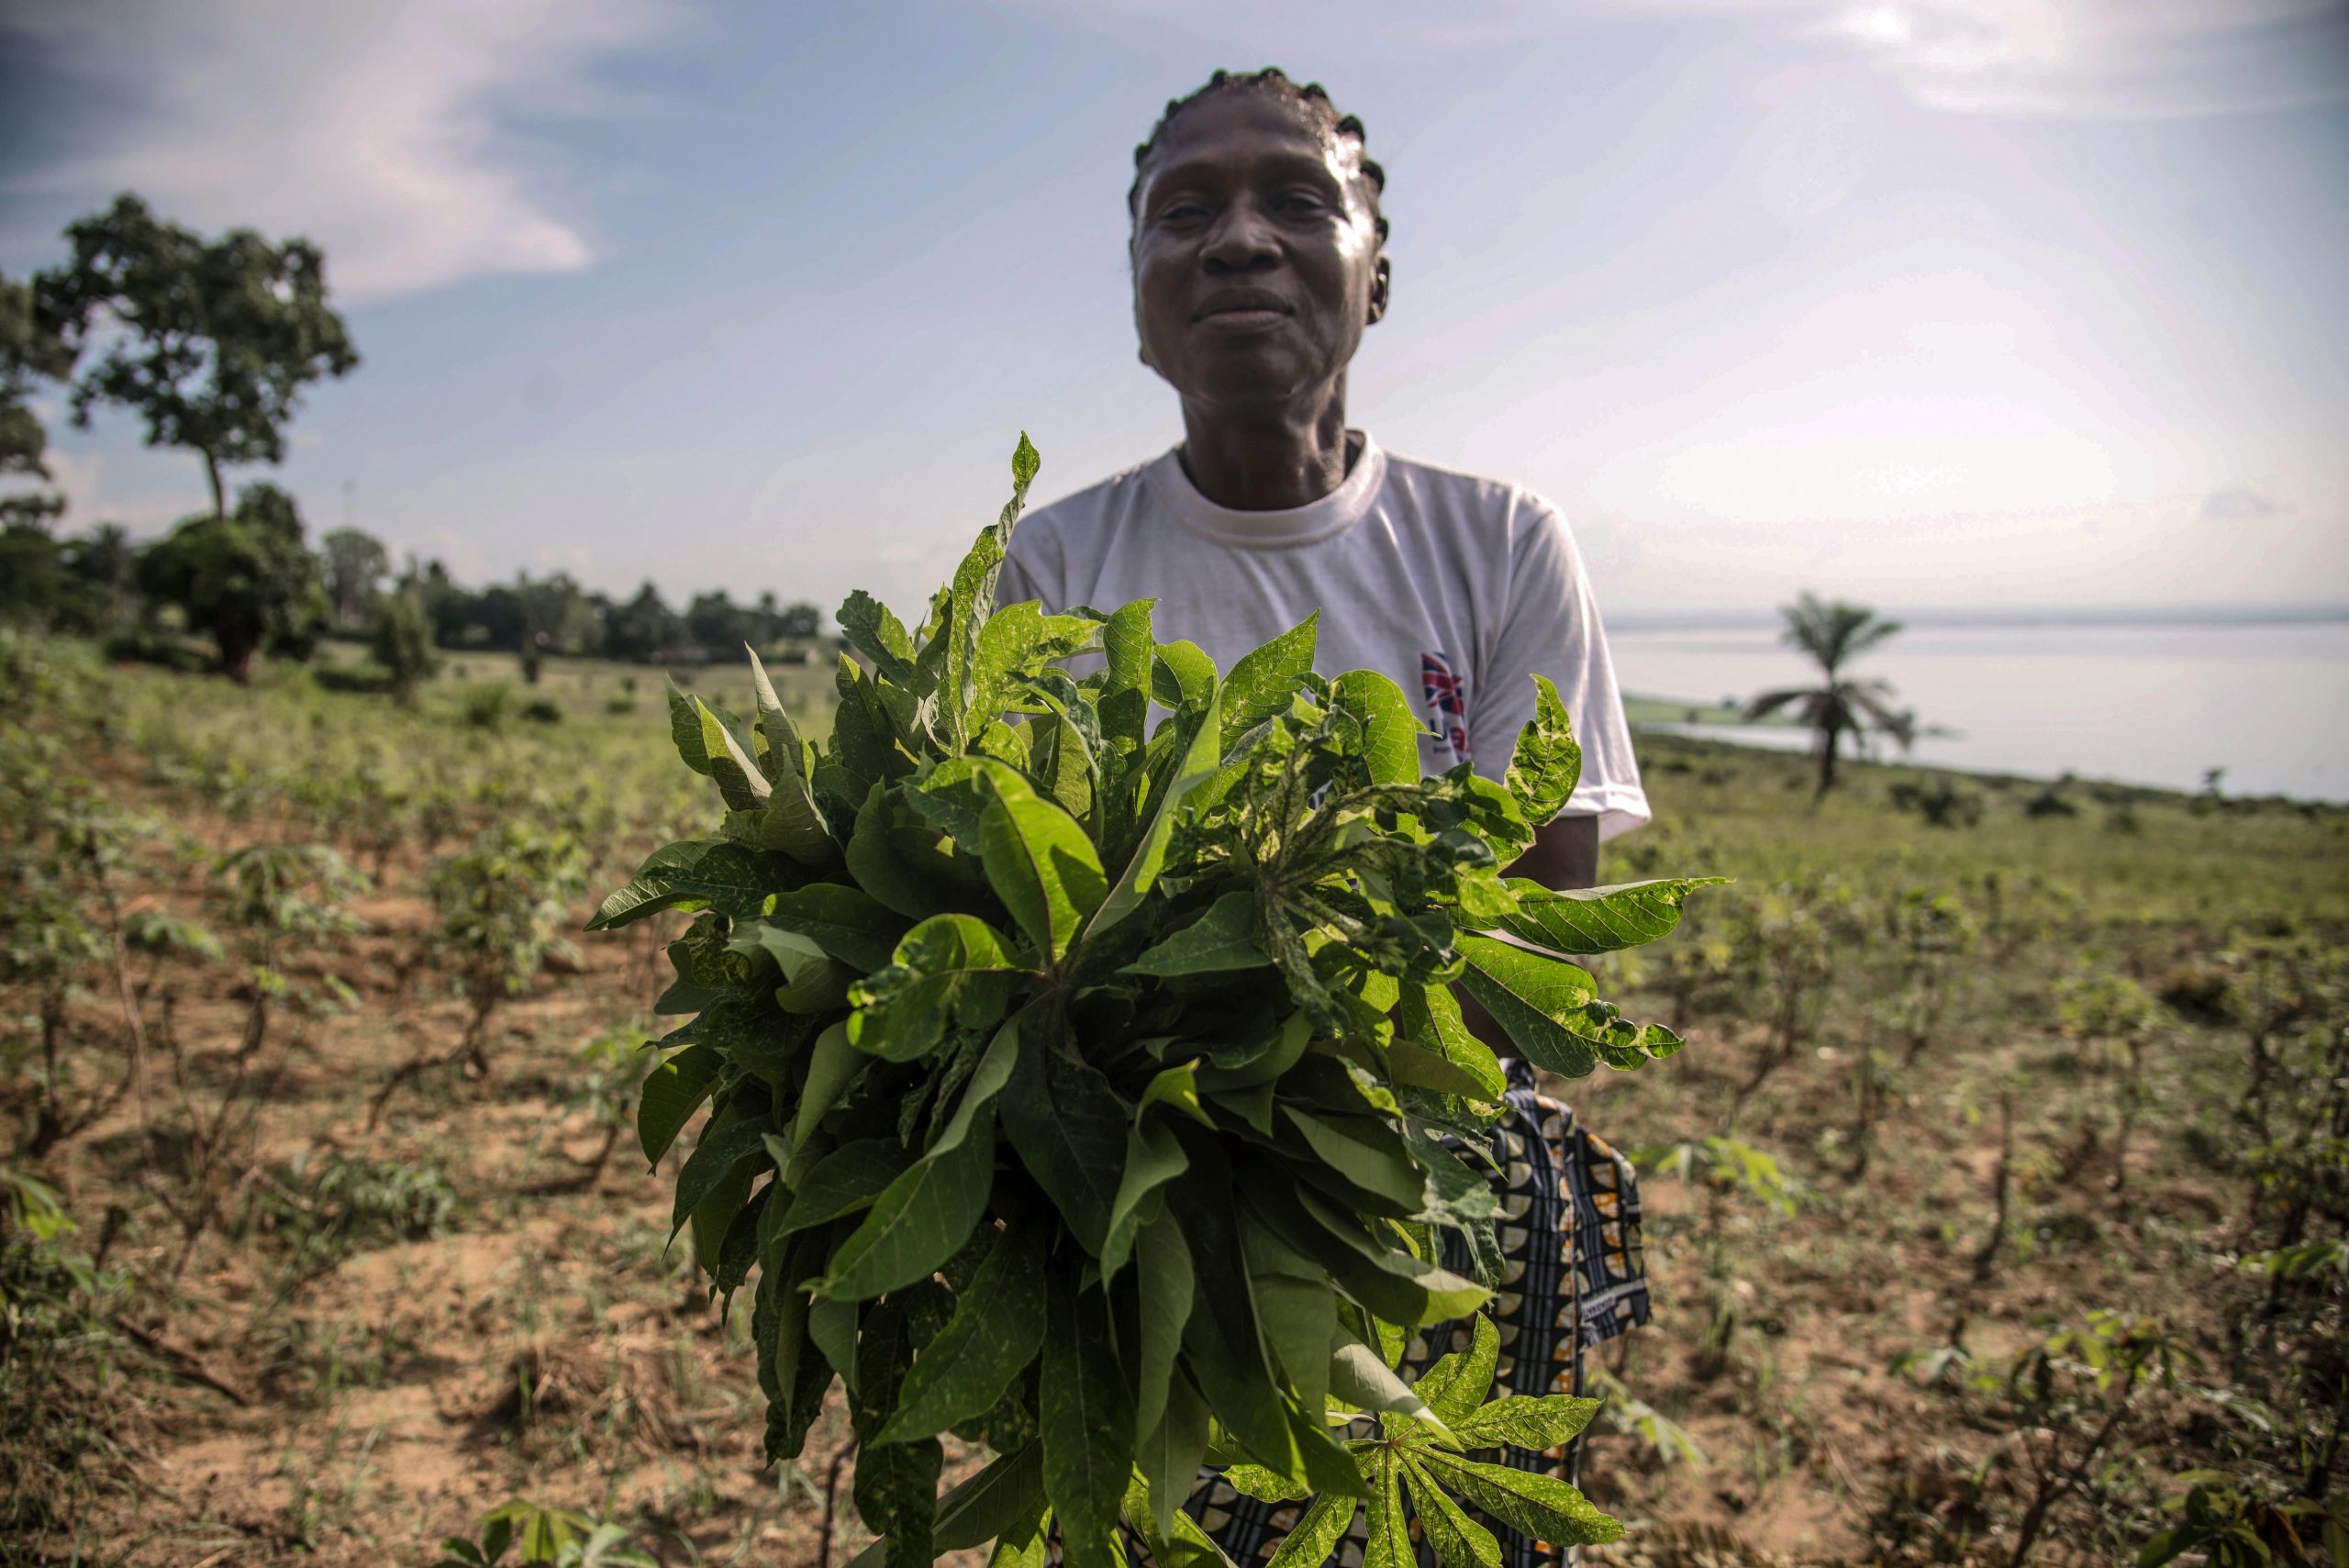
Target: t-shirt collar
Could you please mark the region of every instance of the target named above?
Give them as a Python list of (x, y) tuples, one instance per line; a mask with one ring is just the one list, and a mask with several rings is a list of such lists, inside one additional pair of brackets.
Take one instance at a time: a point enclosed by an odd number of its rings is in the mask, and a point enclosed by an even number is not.
[(1174, 449), (1147, 466), (1144, 475), (1153, 495), (1186, 528), (1219, 543), (1241, 549), (1279, 550), (1315, 544), (1341, 534), (1368, 512), (1383, 484), (1386, 455), (1366, 433), (1349, 431), (1361, 437), (1361, 450), (1340, 486), (1330, 494), (1303, 506), (1273, 510), (1236, 510), (1219, 506), (1200, 494), (1185, 471)]

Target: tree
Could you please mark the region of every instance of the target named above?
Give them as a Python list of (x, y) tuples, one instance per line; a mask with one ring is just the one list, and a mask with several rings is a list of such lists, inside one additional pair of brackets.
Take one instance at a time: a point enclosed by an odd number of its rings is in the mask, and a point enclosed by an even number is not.
[(527, 682), (535, 684), (539, 681), (544, 658), (551, 653), (576, 653), (591, 645), (597, 630), (596, 620), (586, 595), (576, 582), (563, 572), (536, 581), (524, 573), (518, 574), (513, 593), (521, 617), (521, 664)]
[(241, 493), (234, 515), (190, 517), (144, 553), (139, 567), (139, 586), (149, 596), (180, 606), (193, 626), (215, 638), (223, 672), (240, 683), (249, 680), (255, 655), (265, 649), (306, 656), (330, 612), (316, 557), (304, 546), (302, 523), (292, 497), (273, 484), (254, 484)]
[(756, 628), (751, 623), (752, 617), (733, 604), (724, 589), (696, 595), (689, 603), (684, 617), (685, 635), (710, 657), (728, 657), (754, 638)]
[(614, 659), (649, 663), (678, 641), (684, 629), (680, 617), (667, 606), (653, 584), (648, 580), (628, 604), (617, 609), (607, 626), (607, 653)]
[(45, 433), (29, 403), (39, 379), (63, 380), (71, 374), (73, 356), (64, 339), (39, 317), (32, 288), (0, 274), (0, 474), (47, 479)]
[(1817, 794), (1822, 795), (1834, 785), (1836, 759), (1844, 734), (1864, 740), (1872, 731), (1892, 735), (1905, 749), (1914, 739), (1914, 716), (1890, 707), (1893, 689), (1882, 680), (1852, 680), (1842, 674), (1844, 663), (1901, 630), (1899, 622), (1878, 618), (1870, 608), (1841, 602), (1824, 603), (1806, 590), (1794, 605), (1781, 607), (1787, 623), (1781, 640), (1805, 653), (1818, 664), (1825, 679), (1819, 686), (1779, 689), (1758, 695), (1746, 706), (1746, 717), (1752, 721), (1787, 708), (1815, 731), (1820, 773)]
[(356, 528), (342, 528), (325, 534), (319, 541), (326, 590), (333, 605), (338, 625), (349, 629), (366, 623), (370, 610), (392, 568), (388, 552), (381, 541)]
[(774, 623), (776, 637), (786, 639), (809, 639), (822, 634), (823, 612), (814, 604), (803, 601), (784, 607)]
[(323, 377), (345, 374), (359, 363), (341, 318), (328, 304), (322, 252), (305, 239), (273, 244), (250, 229), (235, 229), (215, 241), (154, 216), (138, 197), (125, 193), (108, 209), (69, 225), (70, 261), (34, 278), (38, 325), (59, 337), (76, 354), (95, 346), (99, 355), (72, 383), (72, 405), (75, 425), (87, 428), (93, 408), (104, 403), (135, 410), (145, 418), (148, 444), (192, 449), (204, 462), (217, 520), (228, 517), (220, 471), (223, 465), (284, 462), (284, 434), (304, 387)]
[(394, 692), (402, 703), (412, 701), (416, 688), (436, 672), (438, 662), (434, 655), (431, 625), (422, 599), (414, 592), (400, 590), (377, 596), (370, 611), (370, 640), (373, 659), (385, 671)]

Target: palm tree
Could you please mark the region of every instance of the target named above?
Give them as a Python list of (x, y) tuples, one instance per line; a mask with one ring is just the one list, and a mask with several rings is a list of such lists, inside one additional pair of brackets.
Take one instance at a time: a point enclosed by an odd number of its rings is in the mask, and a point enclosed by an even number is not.
[(1745, 716), (1751, 721), (1787, 708), (1817, 733), (1820, 796), (1834, 784), (1837, 756), (1844, 734), (1865, 739), (1871, 731), (1891, 735), (1905, 750), (1915, 735), (1914, 714), (1892, 708), (1893, 689), (1883, 680), (1854, 680), (1842, 675), (1843, 664), (1902, 629), (1899, 622), (1879, 618), (1868, 607), (1838, 602), (1823, 603), (1806, 590), (1796, 604), (1781, 607), (1787, 623), (1781, 640), (1809, 655), (1820, 667), (1825, 680), (1819, 686), (1788, 688), (1764, 693), (1748, 702)]

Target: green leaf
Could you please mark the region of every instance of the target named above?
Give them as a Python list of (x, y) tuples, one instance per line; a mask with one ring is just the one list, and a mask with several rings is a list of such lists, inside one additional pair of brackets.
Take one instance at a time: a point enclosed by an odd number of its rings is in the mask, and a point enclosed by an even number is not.
[(763, 744), (759, 762), (770, 784), (781, 784), (787, 776), (806, 780), (808, 766), (804, 743), (786, 708), (783, 705), (757, 652), (746, 644), (744, 649), (749, 661), (756, 720), (756, 734)]
[(749, 810), (765, 806), (771, 793), (771, 786), (718, 716), (697, 698), (690, 699), (702, 730), (702, 744), (709, 763), (708, 773), (718, 785), (722, 797), (730, 810)]
[(736, 922), (727, 945), (729, 951), (764, 954), (774, 962), (784, 982), (775, 991), (775, 1004), (790, 1014), (815, 1015), (832, 1012), (843, 1006), (856, 972), (828, 955), (811, 937), (763, 920)]
[(1269, 1273), (1258, 1270), (1250, 1283), (1265, 1345), (1296, 1392), (1300, 1407), (1316, 1412), (1325, 1407), (1329, 1394), (1331, 1348), (1339, 1331), (1336, 1294), (1324, 1276), (1307, 1279), (1286, 1273)]
[(813, 1045), (793, 1129), (794, 1148), (804, 1148), (823, 1116), (831, 1109), (850, 1083), (863, 1071), (869, 1061), (849, 1040), (845, 1022), (833, 1024), (819, 1033)]
[(1214, 1119), (1200, 1102), (1197, 1084), (1197, 1059), (1159, 1071), (1152, 1076), (1136, 1105), (1135, 1115), (1137, 1123), (1153, 1105), (1165, 1105), (1187, 1116), (1211, 1131), (1217, 1127)]
[(1137, 1357), (1137, 1424), (1143, 1431), (1157, 1428), (1165, 1412), (1185, 1329), (1193, 1308), (1195, 1278), (1188, 1244), (1171, 1212), (1139, 1229), (1134, 1249), (1139, 1305), (1139, 1344)]
[(868, 1207), (910, 1166), (911, 1155), (893, 1138), (858, 1140), (836, 1149), (818, 1161), (799, 1183), (787, 1210), (773, 1229), (778, 1237), (803, 1230)]
[(1494, 1016), (1531, 1062), (1566, 1077), (1586, 1076), (1598, 1060), (1590, 1043), (1568, 1025), (1595, 996), (1596, 984), (1586, 971), (1568, 961), (1465, 932), (1454, 940), (1467, 964), (1461, 983)]
[(1484, 1526), (1470, 1518), (1426, 1470), (1416, 1454), (1407, 1450), (1403, 1455), (1404, 1472), (1411, 1499), (1426, 1537), (1435, 1550), (1442, 1568), (1500, 1568), (1501, 1556), (1497, 1540)]
[(1398, 1455), (1392, 1449), (1381, 1448), (1374, 1451), (1371, 1495), (1366, 1502), (1368, 1532), (1364, 1568), (1415, 1568), (1417, 1560), (1410, 1538), (1400, 1493)]
[[(930, 1152), (933, 1155), (959, 1145), (968, 1138), (982, 1111), (988, 1110), (1015, 1075), (1021, 1057), (1019, 1018), (1016, 1016), (996, 1031), (973, 1073), (955, 1112), (932, 1142)], [(991, 1116), (983, 1129), (992, 1137), (993, 1124)]]
[(1398, 685), (1387, 677), (1372, 671), (1358, 670), (1341, 673), (1332, 682), (1331, 706), (1353, 713), (1363, 724), (1364, 758), (1373, 785), (1415, 784), (1422, 777), (1419, 739), (1427, 729)]
[(1110, 1344), (1110, 1328), (1099, 1292), (1078, 1293), (1070, 1271), (1056, 1268), (1052, 1274), (1039, 1396), (1045, 1491), (1059, 1522), (1069, 1568), (1125, 1568), (1114, 1533), (1132, 1461), (1132, 1414)]
[(1282, 1110), (1302, 1134), (1320, 1164), (1353, 1186), (1389, 1206), (1392, 1218), (1410, 1218), (1428, 1206), (1427, 1178), (1407, 1147), (1385, 1121), (1371, 1118), (1324, 1118), (1285, 1105)]
[(805, 775), (786, 771), (784, 777), (774, 782), (773, 790), (756, 820), (752, 841), (761, 848), (778, 851), (814, 872), (829, 872), (841, 865), (841, 851), (815, 800), (810, 785)]
[(664, 673), (663, 682), (670, 719), (672, 740), (684, 762), (693, 772), (708, 777), (712, 771), (711, 758), (706, 743), (701, 711), (697, 703), (679, 688), (673, 678)]
[(1106, 1249), (1127, 1147), (1129, 1112), (1099, 1071), (1047, 1048), (1023, 1053), (1018, 1087), (1004, 1102), (1004, 1127), (1023, 1164), (1057, 1207), (1074, 1236), (1090, 1255), (1099, 1258)]
[(907, 631), (894, 613), (863, 589), (851, 593), (836, 617), (850, 642), (873, 660), (876, 673), (900, 685), (910, 684), (915, 651)]
[(1241, 657), (1221, 687), (1219, 750), (1227, 752), (1234, 741), (1265, 719), (1287, 711), (1305, 675), (1311, 671), (1318, 636), (1318, 610), (1298, 626)]
[(913, 923), (857, 888), (820, 882), (776, 895), (767, 917), (774, 925), (807, 937), (825, 951), (861, 973), (868, 973), (891, 962), (897, 945)]
[(984, 761), (979, 775), (986, 801), (982, 817), (982, 858), (988, 881), (1039, 953), (1057, 962), (1085, 918), (1100, 906), (1108, 888), (1097, 851), (1078, 823), (1057, 805), (1040, 796), (1025, 776), (1005, 764)]
[(902, 1443), (881, 1442), (878, 1431), (895, 1407), (903, 1373), (937, 1322), (937, 1299), (944, 1294), (934, 1284), (884, 1302), (866, 1314), (856, 1349), (857, 1378), (852, 1392), (851, 1415), (860, 1445), (853, 1482), (853, 1496), (862, 1522), (883, 1536), (885, 1568), (932, 1568), (937, 1485), (942, 1469), (942, 1447), (934, 1438)]
[(1465, 1459), (1428, 1449), (1418, 1456), (1437, 1482), (1493, 1518), (1528, 1536), (1557, 1546), (1602, 1543), (1620, 1538), (1621, 1524), (1591, 1505), (1575, 1488), (1555, 1477)]
[(1139, 1218), (1136, 1211), (1156, 1190), (1183, 1173), (1189, 1162), (1174, 1132), (1161, 1124), (1141, 1120), (1138, 1113), (1134, 1126), (1129, 1130), (1122, 1173), (1109, 1213), (1107, 1238), (1099, 1254), (1102, 1276), (1112, 1279), (1124, 1265), (1132, 1246)]
[(852, 1037), (860, 1047), (892, 1062), (915, 1060), (937, 1047), (950, 1027), (985, 1030), (996, 1024), (1027, 972), (1013, 969), (1000, 934), (984, 921), (969, 915), (942, 915), (923, 921), (906, 935), (894, 952), (894, 966), (867, 983), (863, 1009), (851, 1023)]
[(868, 794), (857, 814), (843, 856), (848, 870), (869, 896), (907, 919), (917, 920), (949, 912), (963, 901), (947, 856), (939, 849), (934, 827), (902, 806), (893, 786), (876, 784)]
[(1122, 606), (1105, 620), (1102, 632), (1106, 669), (1098, 704), (1105, 740), (1120, 752), (1138, 751), (1145, 739), (1154, 646), (1152, 632), (1153, 600), (1142, 599)]
[(899, 1441), (933, 1435), (989, 1409), (1041, 1348), (1045, 1318), (1045, 1227), (1015, 1224), (992, 1246), (967, 1289), (960, 1294), (952, 1318), (907, 1373), (896, 1412), (880, 1435), (883, 1441)]
[[(1272, 1180), (1237, 1184), (1240, 1197), (1287, 1246), (1324, 1266), (1351, 1297), (1381, 1318), (1409, 1327), (1464, 1315), (1484, 1301), (1490, 1292), (1402, 1249), (1397, 1240), (1375, 1241), (1354, 1217), (1331, 1211), (1310, 1195)], [(1378, 1222), (1388, 1238), (1395, 1234), (1383, 1222)]]
[(652, 1068), (644, 1082), (638, 1118), (639, 1142), (650, 1163), (657, 1164), (718, 1081), (725, 1062), (720, 1053), (711, 1047), (696, 1044), (672, 1054)]
[(1161, 976), (1174, 976), (1266, 967), (1271, 962), (1253, 940), (1255, 892), (1243, 889), (1220, 895), (1206, 913), (1144, 951), (1120, 973)]
[(1553, 891), (1524, 878), (1506, 878), (1506, 885), (1518, 895), (1518, 913), (1502, 923), (1510, 933), (1557, 953), (1581, 956), (1603, 954), (1647, 943), (1669, 934), (1677, 925), (1685, 897), (1692, 889), (1726, 884), (1726, 877), (1665, 879), (1597, 888)]
[[(1465, 1073), (1476, 1083), (1478, 1098), (1499, 1101), (1507, 1090), (1506, 1073), (1493, 1051), (1466, 1029), (1458, 1002), (1447, 985), (1404, 985), (1400, 1001), (1400, 1020), (1404, 1040), (1441, 1055), (1449, 1065)], [(1397, 1081), (1405, 1082), (1403, 1066), (1397, 1066)]]
[(1186, 736), (1165, 781), (1144, 808), (1148, 818), (1140, 840), (1116, 884), (1105, 899), (1089, 929), (1105, 932), (1141, 906), (1161, 871), (1179, 812), (1200, 785), (1215, 775), (1220, 695), (1212, 695), (1202, 708), (1186, 710), (1176, 717), (1176, 736)]
[(1332, 1494), (1321, 1496), (1308, 1507), (1266, 1564), (1266, 1568), (1322, 1568), (1353, 1520), (1359, 1505), (1354, 1497)]
[(1150, 1494), (1151, 1521), (1162, 1540), (1173, 1531), (1174, 1516), (1197, 1483), (1197, 1473), (1208, 1446), (1211, 1417), (1205, 1403), (1186, 1379), (1177, 1375), (1168, 1386), (1157, 1420), (1142, 1431), (1135, 1461)]
[(1581, 1432), (1597, 1413), (1602, 1401), (1563, 1395), (1517, 1396), (1486, 1404), (1469, 1418), (1454, 1425), (1453, 1431), (1466, 1448), (1479, 1448), (1509, 1445), (1536, 1451), (1563, 1444)]
[(612, 929), (669, 908), (712, 908), (737, 919), (762, 915), (767, 900), (781, 889), (796, 886), (804, 875), (780, 855), (723, 840), (685, 841), (658, 849), (643, 862), (630, 882), (608, 896), (585, 929), (595, 930)]
[(1001, 1455), (939, 1500), (933, 1545), (940, 1553), (969, 1550), (996, 1539), (1018, 1535), (1034, 1521), (1044, 1507), (1041, 1444), (1031, 1440), (1012, 1453)]
[(1416, 1391), (1443, 1422), (1454, 1424), (1466, 1420), (1484, 1403), (1497, 1365), (1498, 1334), (1490, 1318), (1479, 1313), (1475, 1318), (1470, 1349), (1465, 1352), (1451, 1351), (1438, 1360), (1417, 1380)]
[(983, 1136), (966, 1137), (950, 1148), (933, 1150), (889, 1184), (863, 1222), (832, 1256), (828, 1274), (812, 1288), (818, 1295), (837, 1299), (866, 1300), (923, 1279), (943, 1263), (969, 1240), (985, 1208), (992, 1185), (994, 1150), (989, 1111), (978, 1115)]
[(1539, 826), (1549, 821), (1571, 795), (1581, 773), (1581, 751), (1572, 735), (1569, 717), (1556, 688), (1547, 676), (1536, 674), (1537, 698), (1535, 716), (1521, 729), (1503, 783), (1517, 801), (1529, 823)]
[(1154, 700), (1170, 710), (1204, 702), (1216, 684), (1217, 672), (1211, 659), (1194, 643), (1182, 639), (1157, 644), (1151, 674), (1151, 685)]
[(769, 1162), (763, 1137), (767, 1129), (763, 1118), (736, 1110), (743, 1102), (738, 1097), (714, 1118), (680, 1172), (673, 1210), (673, 1239), (704, 1201), (739, 1173), (745, 1194), (754, 1171)]

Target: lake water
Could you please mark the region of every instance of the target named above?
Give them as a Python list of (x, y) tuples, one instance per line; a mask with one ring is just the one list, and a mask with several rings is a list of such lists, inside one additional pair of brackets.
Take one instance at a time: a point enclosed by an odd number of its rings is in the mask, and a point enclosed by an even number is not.
[[(2207, 769), (2224, 767), (2223, 792), (2349, 802), (2349, 623), (1936, 626), (1913, 624), (1851, 665), (1852, 673), (1889, 681), (1899, 706), (1914, 709), (1921, 725), (1947, 732), (1921, 736), (1910, 755), (1920, 762), (2051, 778), (2061, 773), (2190, 790), (2199, 788)], [(1703, 705), (1815, 680), (1815, 666), (1778, 642), (1775, 628), (1609, 628), (1620, 686), (1626, 693)], [(1707, 727), (1701, 733), (1774, 745), (1803, 745), (1802, 731)]]

